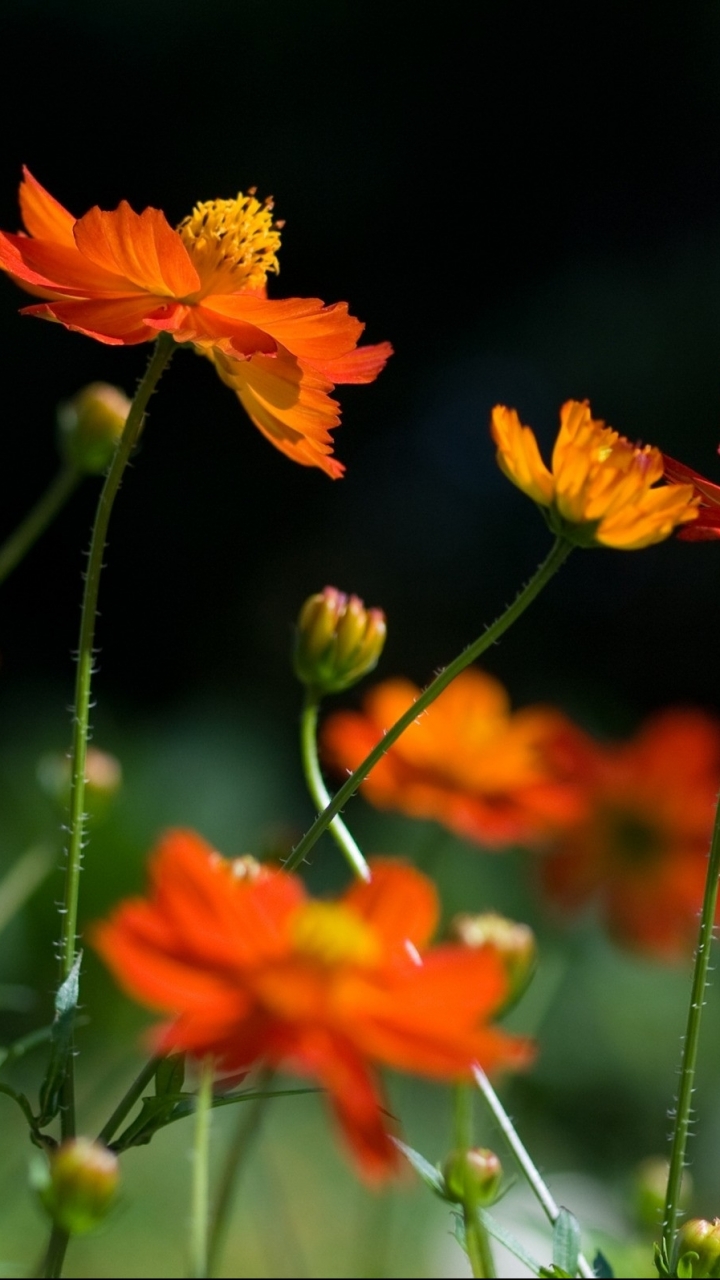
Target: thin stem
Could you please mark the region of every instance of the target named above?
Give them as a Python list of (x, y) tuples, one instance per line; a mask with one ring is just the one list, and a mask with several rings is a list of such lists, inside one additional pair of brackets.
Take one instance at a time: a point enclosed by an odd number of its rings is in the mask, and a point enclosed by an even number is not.
[[(208, 1275), (212, 1276), (216, 1271), (228, 1226), (240, 1172), (248, 1153), (250, 1145), (260, 1126), (271, 1094), (262, 1091), (252, 1102), (241, 1108), (238, 1124), (228, 1147), (216, 1197), (210, 1220), (208, 1255)], [(262, 1090), (268, 1089), (273, 1074), (267, 1070), (258, 1082), (258, 1087)]]
[(295, 870), (302, 862), (306, 855), (385, 753), (411, 724), (422, 714), (453, 680), (459, 674), (502, 636), (524, 612), (564, 562), (572, 549), (572, 544), (561, 538), (557, 538), (551, 550), (534, 575), (503, 614), (437, 676), (412, 705), (388, 730), (364, 760), (346, 780), (294, 849), (285, 865), (286, 870)]
[[(487, 1231), (479, 1216), (477, 1198), (472, 1195), (472, 1183), (469, 1179), (466, 1190), (466, 1199), (461, 1203), (465, 1233), (465, 1244), (473, 1275), (481, 1280), (489, 1280), (496, 1275), (493, 1255)], [(453, 1088), (453, 1139), (456, 1152), (467, 1152), (473, 1147), (473, 1091), (467, 1084), (459, 1083)]]
[(680, 1069), (680, 1082), (675, 1113), (663, 1225), (663, 1244), (670, 1266), (672, 1262), (680, 1205), (682, 1179), (692, 1113), (692, 1100), (705, 992), (707, 985), (720, 878), (720, 799), (717, 806), (711, 843), (690, 995), (690, 999)]
[(50, 1280), (54, 1280), (62, 1275), (62, 1270), (69, 1240), (68, 1234), (59, 1227), (54, 1225), (42, 1264), (39, 1271), (39, 1275)]
[[(312, 691), (308, 691), (301, 719), (301, 755), (306, 782), (312, 798), (319, 811), (324, 810), (331, 802), (331, 797), (325, 785), (318, 758), (317, 743), (317, 724), (320, 701)], [(354, 874), (364, 881), (369, 883), (371, 876), (367, 863), (361, 851), (341, 818), (336, 815), (329, 823), (330, 832), (340, 849)]]
[(65, 465), (58, 473), (42, 496), (0, 548), (0, 584), (6, 579), (21, 561), (64, 506), (83, 478), (81, 473), (72, 465)]
[[(475, 1064), (473, 1074), (478, 1087), (503, 1134), (524, 1176), (550, 1222), (554, 1225), (560, 1213), (560, 1209), (525, 1147), (482, 1068)], [(594, 1269), (581, 1252), (578, 1256), (578, 1271), (580, 1276), (592, 1279), (595, 1275)]]
[(196, 1279), (209, 1276), (208, 1236), (209, 1216), (209, 1166), (210, 1124), (212, 1105), (212, 1090), (214, 1074), (214, 1062), (208, 1057), (201, 1064), (200, 1083), (196, 1100), (195, 1135), (193, 1155), (193, 1168), (190, 1253), (190, 1276)]
[(115, 1109), (107, 1122), (98, 1135), (96, 1140), (98, 1144), (107, 1145), (111, 1140), (124, 1120), (141, 1096), (144, 1090), (152, 1079), (162, 1058), (153, 1056), (143, 1067)]

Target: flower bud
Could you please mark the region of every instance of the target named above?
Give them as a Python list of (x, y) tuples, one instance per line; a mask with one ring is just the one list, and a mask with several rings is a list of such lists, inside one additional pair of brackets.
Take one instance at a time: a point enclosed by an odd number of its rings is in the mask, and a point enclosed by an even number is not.
[(326, 587), (324, 591), (308, 598), (300, 611), (296, 631), (294, 666), (297, 678), (319, 695), (337, 692), (349, 688), (375, 667), (382, 651), (386, 635), (386, 624), (383, 612), (378, 609), (367, 609), (357, 596), (348, 596), (332, 587)]
[[(633, 1178), (632, 1195), (635, 1217), (639, 1225), (653, 1231), (657, 1229), (663, 1218), (669, 1172), (669, 1160), (663, 1156), (650, 1156), (639, 1163), (634, 1172)], [(683, 1210), (687, 1209), (692, 1193), (692, 1179), (689, 1171), (684, 1169), (680, 1189), (679, 1207)]]
[(473, 1148), (466, 1150), (457, 1150), (449, 1154), (443, 1163), (442, 1172), (445, 1183), (445, 1191), (448, 1198), (457, 1203), (480, 1206), (490, 1206), (497, 1198), (502, 1178), (502, 1167), (499, 1159), (495, 1153), (488, 1149), (480, 1148)]
[(505, 1007), (519, 998), (528, 985), (536, 966), (537, 952), (535, 935), (529, 926), (512, 921), (496, 913), (486, 913), (478, 915), (460, 914), (453, 919), (450, 928), (451, 936), (466, 946), (474, 949), (490, 945), (498, 954), (506, 974), (508, 985)]
[(48, 1163), (36, 1164), (30, 1176), (44, 1207), (55, 1224), (72, 1235), (85, 1234), (98, 1225), (108, 1212), (116, 1195), (119, 1174), (117, 1157), (105, 1147), (82, 1137), (65, 1142), (50, 1155)]
[(679, 1230), (676, 1244), (677, 1270), (684, 1256), (691, 1265), (691, 1271), (685, 1273), (697, 1278), (720, 1277), (720, 1218), (715, 1218), (711, 1221), (696, 1218), (687, 1220)]
[[(85, 805), (92, 817), (98, 817), (117, 793), (122, 783), (122, 770), (119, 761), (113, 756), (94, 747), (88, 747), (86, 759), (86, 776)], [(37, 776), (41, 787), (49, 797), (63, 807), (69, 803), (71, 784), (71, 765), (69, 757), (61, 753), (48, 753), (40, 758), (37, 768)]]
[(120, 389), (109, 384), (98, 382), (87, 386), (71, 399), (58, 407), (57, 413), (59, 448), (64, 459), (84, 474), (98, 474), (104, 472), (109, 465), (123, 431), (132, 403)]

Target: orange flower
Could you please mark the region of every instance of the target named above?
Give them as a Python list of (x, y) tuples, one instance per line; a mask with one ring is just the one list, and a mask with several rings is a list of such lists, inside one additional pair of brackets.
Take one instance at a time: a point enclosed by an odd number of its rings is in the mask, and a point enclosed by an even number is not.
[(253, 422), (276, 447), (300, 464), (319, 467), (336, 479), (344, 467), (332, 458), (331, 430), (339, 424), (339, 406), (329, 395), (336, 383), (369, 383), (377, 377), (393, 349), (386, 343), (355, 350), (364, 326), (349, 314), (345, 302), (327, 306), (317, 299), (267, 300), (265, 288), (268, 273), (277, 272), (281, 225), (272, 221), (272, 201), (259, 202), (252, 191), (235, 199), (201, 202), (175, 231), (160, 210), (148, 208), (138, 216), (124, 200), (112, 213), (95, 207), (77, 220), (25, 170), (19, 193), (26, 234), (0, 233), (0, 265), (24, 290), (45, 300), (24, 310), (110, 344), (133, 344), (155, 340), (163, 330), (212, 360), (221, 379), (234, 390)]
[(551, 471), (543, 462), (534, 432), (521, 424), (516, 411), (498, 405), (492, 410), (491, 430), (497, 449), (497, 463), (511, 481), (539, 505), (553, 532), (578, 545), (586, 547), (601, 545), (624, 550), (640, 549), (668, 538), (676, 527), (696, 519), (699, 500), (688, 483), (655, 486), (663, 477), (663, 456), (657, 448), (636, 446), (591, 416), (588, 402), (569, 401), (560, 408), (561, 427), (553, 450)]
[(702, 901), (716, 798), (720, 781), (720, 723), (700, 711), (670, 709), (650, 718), (633, 740), (619, 745), (601, 747), (578, 733), (576, 743), (577, 774), (584, 777), (589, 803), (586, 818), (564, 832), (541, 866), (544, 884), (550, 897), (567, 910), (595, 900), (611, 933), (623, 944), (668, 960), (687, 954), (697, 935), (697, 919)]
[(160, 844), (151, 863), (151, 898), (126, 901), (94, 934), (95, 943), (123, 988), (144, 1003), (173, 1019), (155, 1033), (156, 1052), (186, 1051), (197, 1058), (212, 1057), (221, 1072), (237, 1073), (260, 1063), (289, 1068), (324, 1085), (362, 1173), (370, 1180), (380, 1180), (397, 1169), (397, 1151), (387, 1130), (374, 1063), (443, 1080), (469, 1079), (474, 1060), (487, 1068), (523, 1065), (530, 1057), (529, 1043), (483, 1024), (501, 1004), (507, 986), (500, 960), (490, 947), (475, 951), (451, 944), (424, 951), (439, 916), (433, 883), (408, 865), (375, 859), (371, 884), (354, 884), (337, 903), (309, 899), (299, 878), (281, 871), (247, 871), (247, 861), (225, 862), (194, 832), (171, 831)]
[[(421, 717), (400, 738), (379, 761), (361, 787), (367, 799), (379, 807), (398, 809), (412, 817), (436, 820), (462, 836), (492, 847), (537, 840), (556, 825), (576, 816), (577, 801), (574, 789), (564, 784), (549, 765), (546, 753), (565, 724), (559, 712), (536, 706), (512, 714), (507, 693), (496, 679), (471, 667), (457, 677)], [(366, 695), (362, 712), (341, 711), (329, 717), (322, 731), (323, 756), (329, 765), (341, 770), (355, 769), (386, 731), (417, 698), (421, 690), (406, 679), (385, 680)]]
[(665, 478), (672, 483), (691, 484), (700, 503), (696, 520), (678, 531), (678, 538), (689, 541), (712, 540), (720, 538), (720, 486), (714, 484), (695, 471), (665, 454), (663, 457)]

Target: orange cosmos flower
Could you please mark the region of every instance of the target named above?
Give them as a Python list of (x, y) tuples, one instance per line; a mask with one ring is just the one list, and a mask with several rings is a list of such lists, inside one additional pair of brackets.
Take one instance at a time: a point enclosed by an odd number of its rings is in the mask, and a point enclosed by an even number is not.
[(712, 540), (720, 538), (720, 487), (685, 465), (671, 458), (667, 455), (663, 455), (665, 478), (672, 483), (690, 484), (699, 500), (698, 518), (686, 527), (679, 530), (678, 537), (689, 541)]
[(520, 423), (517, 412), (498, 405), (492, 411), (491, 430), (497, 449), (497, 463), (512, 482), (540, 506), (553, 532), (582, 547), (602, 545), (624, 550), (640, 549), (668, 538), (676, 527), (697, 519), (698, 497), (689, 483), (654, 486), (663, 478), (663, 456), (657, 448), (635, 446), (610, 428), (592, 418), (588, 402), (567, 401), (560, 411), (561, 427), (553, 450), (551, 471), (544, 464), (533, 431)]
[(720, 781), (720, 723), (700, 711), (671, 709), (651, 717), (631, 742), (602, 747), (577, 732), (575, 745), (577, 774), (583, 776), (589, 802), (586, 817), (566, 830), (541, 865), (544, 884), (550, 898), (569, 911), (594, 900), (613, 937), (631, 947), (668, 960), (685, 955), (692, 948), (697, 932), (697, 918), (702, 902), (716, 798)]
[(112, 213), (95, 207), (77, 220), (25, 170), (20, 189), (20, 205), (27, 234), (0, 233), (0, 266), (26, 291), (44, 300), (23, 312), (53, 320), (105, 343), (132, 344), (155, 340), (163, 330), (212, 360), (221, 379), (234, 390), (253, 422), (276, 447), (300, 464), (319, 467), (336, 479), (344, 469), (332, 456), (331, 430), (339, 423), (339, 405), (329, 395), (336, 383), (369, 383), (378, 376), (392, 350), (388, 342), (355, 350), (364, 326), (348, 313), (347, 303), (326, 306), (317, 299), (268, 300), (265, 290), (267, 274), (277, 272), (281, 226), (272, 219), (272, 201), (259, 202), (252, 191), (235, 199), (203, 201), (174, 230), (157, 208), (136, 214), (124, 200)]
[[(556, 825), (577, 816), (577, 792), (563, 782), (550, 765), (547, 751), (565, 725), (560, 714), (548, 708), (532, 707), (512, 714), (507, 693), (497, 680), (475, 668), (466, 669), (384, 755), (361, 786), (366, 798), (379, 807), (397, 809), (413, 817), (434, 819), (460, 835), (485, 845), (499, 847), (518, 842), (535, 842)], [(394, 679), (383, 682), (366, 694), (362, 712), (341, 711), (329, 717), (321, 733), (324, 759), (338, 770), (354, 770), (385, 732), (417, 698), (421, 691), (407, 679)]]
[(489, 1069), (526, 1064), (530, 1055), (528, 1043), (484, 1024), (503, 1001), (507, 985), (501, 961), (490, 946), (477, 951), (451, 944), (425, 950), (438, 918), (437, 896), (431, 881), (407, 865), (375, 859), (371, 884), (354, 884), (337, 903), (311, 900), (296, 875), (225, 861), (193, 832), (174, 831), (162, 840), (151, 862), (151, 897), (124, 902), (109, 921), (95, 928), (95, 943), (122, 986), (138, 1000), (172, 1017), (155, 1035), (156, 1052), (187, 1051), (196, 1058), (213, 1057), (220, 1072), (238, 1073), (260, 1063), (288, 1068), (318, 1081), (326, 1090), (362, 1173), (372, 1182), (392, 1174), (398, 1166), (397, 1150), (387, 1129), (374, 1063), (443, 1080), (469, 1079), (474, 1060)]

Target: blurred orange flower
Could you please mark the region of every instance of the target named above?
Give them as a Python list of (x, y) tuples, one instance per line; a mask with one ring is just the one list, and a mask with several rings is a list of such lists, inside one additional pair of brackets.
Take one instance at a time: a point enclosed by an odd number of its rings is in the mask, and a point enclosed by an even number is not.
[(687, 954), (695, 940), (704, 887), (716, 799), (720, 780), (720, 723), (700, 711), (669, 709), (650, 718), (631, 742), (601, 747), (578, 733), (575, 745), (578, 776), (583, 776), (589, 802), (587, 817), (561, 834), (553, 850), (542, 861), (542, 876), (549, 897), (565, 909), (575, 909), (588, 902), (595, 901), (609, 930), (619, 942), (660, 958), (671, 959)]
[(663, 457), (665, 478), (672, 483), (691, 484), (700, 503), (696, 520), (678, 531), (678, 537), (689, 541), (712, 540), (720, 538), (720, 485), (714, 484), (695, 471), (665, 454)]
[(522, 425), (516, 411), (499, 405), (492, 410), (491, 432), (497, 448), (497, 463), (510, 480), (540, 506), (553, 532), (585, 548), (600, 545), (625, 550), (640, 549), (668, 538), (676, 527), (696, 519), (699, 499), (689, 483), (656, 485), (663, 477), (663, 456), (657, 448), (636, 446), (591, 416), (588, 402), (567, 401), (560, 410), (561, 427), (553, 450), (551, 471), (543, 462), (533, 430)]
[(388, 342), (355, 350), (364, 326), (349, 314), (345, 302), (327, 306), (317, 299), (267, 300), (265, 287), (268, 273), (277, 273), (280, 226), (272, 217), (272, 201), (259, 202), (252, 191), (235, 199), (200, 202), (175, 231), (161, 211), (150, 207), (137, 215), (124, 200), (112, 213), (94, 207), (80, 219), (75, 218), (25, 170), (20, 189), (20, 205), (27, 234), (0, 233), (0, 266), (26, 291), (44, 300), (23, 312), (50, 319), (108, 344), (133, 344), (155, 340), (163, 330), (212, 360), (221, 379), (235, 391), (252, 421), (275, 446), (301, 465), (317, 466), (336, 479), (345, 469), (332, 456), (331, 430), (339, 424), (339, 405), (328, 395), (337, 383), (369, 383), (378, 376), (392, 350)]
[(388, 1129), (374, 1063), (443, 1080), (469, 1079), (474, 1060), (488, 1069), (522, 1065), (530, 1059), (529, 1043), (485, 1024), (504, 999), (507, 983), (499, 957), (490, 946), (476, 951), (454, 944), (425, 949), (438, 920), (438, 899), (432, 882), (409, 866), (386, 860), (373, 860), (371, 884), (354, 884), (336, 903), (309, 899), (299, 877), (224, 860), (193, 832), (174, 831), (162, 840), (151, 862), (151, 897), (122, 903), (110, 920), (94, 928), (94, 942), (124, 989), (145, 1004), (172, 1017), (154, 1036), (156, 1052), (187, 1051), (196, 1058), (213, 1057), (220, 1072), (237, 1073), (260, 1063), (285, 1067), (316, 1080), (325, 1088), (361, 1172), (371, 1182), (395, 1173), (399, 1158)]
[[(435, 820), (464, 837), (484, 845), (500, 847), (517, 842), (536, 842), (557, 825), (578, 817), (578, 791), (563, 781), (550, 762), (551, 745), (564, 730), (565, 719), (552, 708), (532, 707), (512, 713), (507, 692), (498, 681), (476, 668), (469, 668), (454, 680), (421, 717), (416, 720), (375, 766), (360, 790), (377, 807), (398, 809), (410, 816)], [(341, 711), (328, 717), (321, 734), (322, 755), (328, 765), (338, 770), (354, 770), (397, 718), (418, 698), (420, 690), (407, 679), (389, 679), (366, 694), (362, 712)]]

